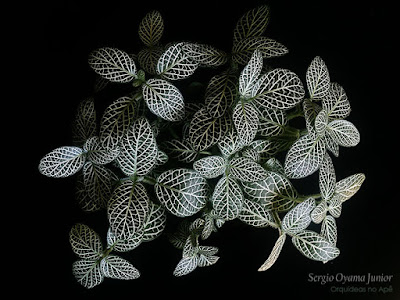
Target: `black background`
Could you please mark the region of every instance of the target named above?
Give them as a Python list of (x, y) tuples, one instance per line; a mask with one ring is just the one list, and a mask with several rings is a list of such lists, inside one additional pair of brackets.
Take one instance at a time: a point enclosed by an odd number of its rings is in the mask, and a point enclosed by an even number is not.
[[(26, 60), (24, 70), (29, 71), (29, 93), (17, 90), (24, 98), (29, 118), (28, 138), (33, 139), (28, 161), (24, 160), (32, 174), (29, 181), (36, 183), (26, 199), (28, 236), (33, 239), (21, 259), (32, 268), (26, 281), (32, 284), (32, 295), (72, 296), (78, 300), (80, 295), (88, 298), (147, 297), (213, 297), (253, 297), (304, 296), (340, 299), (343, 295), (331, 292), (331, 287), (340, 283), (321, 284), (309, 281), (309, 273), (321, 275), (342, 273), (348, 275), (364, 275), (368, 273), (394, 275), (391, 284), (377, 284), (376, 287), (391, 285), (395, 291), (389, 294), (367, 293), (354, 295), (350, 292), (344, 295), (353, 299), (357, 296), (368, 296), (375, 299), (395, 299), (400, 296), (399, 227), (397, 204), (399, 200), (396, 170), (399, 161), (396, 150), (399, 135), (395, 112), (398, 108), (398, 75), (395, 65), (399, 61), (394, 52), (398, 37), (394, 18), (395, 2), (390, 6), (383, 1), (372, 2), (364, 1), (345, 2), (321, 1), (244, 1), (228, 2), (206, 0), (193, 2), (161, 1), (56, 1), (33, 5), (27, 9), (23, 31), (27, 37), (18, 42)], [(231, 48), (232, 32), (238, 18), (248, 10), (265, 3), (270, 4), (271, 18), (265, 35), (277, 40), (289, 48), (289, 55), (271, 60), (272, 65), (291, 69), (304, 80), (307, 67), (315, 55), (321, 56), (329, 68), (331, 80), (338, 82), (345, 88), (353, 110), (348, 120), (354, 123), (361, 133), (361, 143), (355, 148), (340, 148), (340, 157), (334, 160), (338, 180), (355, 173), (362, 172), (366, 174), (366, 181), (357, 195), (344, 204), (342, 214), (338, 221), (338, 245), (342, 254), (336, 259), (326, 264), (311, 261), (301, 255), (288, 239), (276, 264), (266, 272), (256, 272), (267, 257), (277, 237), (276, 230), (251, 228), (237, 221), (226, 223), (219, 232), (203, 243), (219, 247), (220, 261), (212, 267), (202, 268), (183, 278), (175, 278), (172, 273), (181, 255), (162, 237), (153, 242), (144, 244), (124, 256), (142, 272), (139, 279), (127, 282), (107, 279), (99, 286), (87, 291), (77, 283), (71, 274), (71, 265), (76, 258), (70, 248), (67, 235), (73, 223), (84, 222), (105, 238), (107, 222), (104, 212), (88, 215), (80, 211), (74, 198), (74, 179), (51, 179), (40, 175), (37, 168), (40, 158), (53, 149), (71, 143), (70, 124), (79, 101), (90, 93), (94, 76), (87, 63), (88, 52), (103, 46), (114, 46), (129, 52), (138, 52), (141, 46), (137, 31), (141, 18), (152, 9), (158, 9), (164, 18), (165, 30), (162, 43), (185, 40), (207, 43), (227, 51)]]

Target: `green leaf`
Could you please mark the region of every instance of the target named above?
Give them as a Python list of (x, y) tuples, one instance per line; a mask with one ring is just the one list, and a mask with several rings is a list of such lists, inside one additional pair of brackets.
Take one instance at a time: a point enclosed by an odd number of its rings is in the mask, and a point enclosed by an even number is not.
[(73, 134), (73, 141), (75, 145), (82, 146), (85, 142), (85, 141), (91, 137), (96, 135), (97, 129), (96, 118), (96, 114), (94, 100), (91, 96), (90, 98), (87, 98), (80, 102), (75, 117), (72, 128)]
[(284, 131), (284, 127), (287, 123), (287, 119), (285, 111), (281, 110), (269, 109), (263, 109), (259, 110), (259, 115), (258, 134), (267, 137), (271, 137), (281, 135)]
[(323, 108), (317, 115), (315, 119), (315, 130), (318, 136), (324, 136), (328, 123), (328, 115), (327, 113)]
[(146, 46), (151, 47), (157, 44), (161, 38), (164, 30), (164, 23), (160, 12), (153, 10), (145, 15), (145, 16), (141, 21), (139, 27), (138, 33), (141, 40)]
[(197, 255), (193, 255), (195, 256), (188, 257), (184, 257), (180, 260), (175, 269), (173, 273), (174, 276), (178, 277), (186, 275), (190, 273), (196, 269), (198, 265), (198, 261), (199, 259)]
[(244, 147), (243, 146), (239, 137), (235, 129), (232, 127), (223, 138), (222, 137), (218, 143), (218, 147), (223, 156), (226, 158), (234, 154)]
[(114, 255), (108, 255), (107, 257), (101, 260), (100, 266), (101, 270), (105, 277), (112, 278), (112, 279), (129, 280), (136, 279), (140, 277), (140, 273), (131, 263), (124, 259), (118, 256)]
[(328, 69), (324, 61), (318, 56), (313, 59), (313, 60), (307, 70), (306, 77), (307, 86), (311, 99), (316, 100), (320, 100), (324, 99), (329, 92), (330, 84), (330, 78), (329, 74)]
[(239, 77), (239, 91), (240, 95), (246, 98), (251, 98), (251, 92), (255, 83), (258, 79), (259, 75), (260, 76), (263, 64), (263, 60), (261, 52), (259, 50), (255, 50), (252, 55), (247, 65), (243, 69)]
[(163, 53), (163, 49), (160, 47), (152, 47), (150, 48), (145, 48), (141, 50), (138, 54), (138, 61), (142, 69), (149, 74), (154, 75), (156, 75), (156, 69), (158, 61), (160, 57)]
[(115, 148), (108, 147), (104, 147), (104, 145), (100, 143), (100, 138), (96, 136), (92, 136), (94, 137), (89, 138), (84, 145), (83, 148), (87, 153), (87, 159), (94, 163), (98, 165), (104, 165), (109, 163), (115, 160), (119, 154), (120, 150), (118, 146), (113, 147)]
[(284, 168), (285, 168), (285, 174), (290, 178), (296, 179), (299, 178), (303, 178), (310, 175), (316, 171), (320, 166), (322, 162), (326, 152), (325, 148), (325, 144), (322, 139), (311, 134), (306, 134), (296, 141), (289, 150), (286, 156)]
[(152, 203), (150, 203), (149, 210), (144, 226), (144, 232), (143, 241), (146, 242), (151, 241), (155, 239), (161, 235), (165, 228), (166, 224), (167, 217), (165, 209), (163, 206)]
[(360, 135), (356, 127), (350, 122), (346, 120), (334, 120), (328, 124), (326, 128), (327, 132), (338, 145), (346, 147), (353, 147), (357, 145), (360, 141)]
[(182, 95), (180, 91), (172, 84), (165, 80), (161, 79), (156, 79), (150, 78), (146, 83), (142, 85), (143, 93), (143, 97), (147, 105), (151, 112), (165, 120), (170, 121), (179, 121), (183, 119), (185, 115), (185, 109), (184, 100)]
[(340, 253), (339, 249), (332, 245), (328, 240), (316, 233), (312, 231), (305, 230), (298, 233), (292, 237), (292, 241), (294, 245), (302, 254), (310, 259), (324, 262), (329, 261), (337, 257)]
[(243, 145), (247, 145), (251, 143), (255, 137), (257, 133), (259, 120), (257, 111), (251, 103), (246, 103), (240, 102), (234, 107), (232, 118), (238, 135)]
[(261, 165), (249, 158), (243, 157), (239, 157), (237, 158), (233, 158), (230, 162), (230, 172), (231, 176), (243, 182), (254, 182), (262, 180), (266, 178), (268, 174), (262, 167)]
[(134, 62), (132, 58), (125, 52), (115, 48), (108, 47), (104, 47), (96, 50), (91, 53), (89, 57), (89, 64), (92, 69), (98, 74), (103, 77), (113, 82), (128, 83), (136, 78), (136, 67)]
[(335, 171), (332, 160), (329, 155), (329, 154), (326, 153), (325, 155), (322, 163), (319, 170), (319, 186), (321, 194), (322, 199), (326, 199), (324, 200), (330, 199), (333, 195), (335, 191), (336, 179)]
[(198, 160), (194, 162), (193, 167), (197, 172), (198, 172), (204, 177), (209, 179), (217, 177), (223, 174), (226, 168), (226, 164), (224, 158), (220, 156), (209, 156)]
[(70, 176), (78, 172), (83, 166), (85, 162), (86, 158), (84, 151), (81, 148), (72, 146), (64, 146), (56, 149), (45, 155), (40, 161), (38, 168), (40, 173), (44, 175), (49, 177), (62, 178)]
[(273, 221), (273, 218), (266, 206), (250, 200), (244, 199), (243, 202), (243, 206), (241, 211), (238, 217), (240, 220), (248, 225), (260, 228), (263, 228), (269, 226), (276, 226)]
[(286, 234), (284, 233), (282, 234), (281, 234), (275, 243), (273, 248), (269, 256), (262, 266), (257, 270), (259, 271), (265, 271), (272, 267), (276, 261), (280, 254), (286, 239)]
[(108, 218), (112, 231), (119, 240), (130, 240), (137, 231), (142, 231), (149, 209), (149, 198), (146, 189), (141, 183), (137, 182), (135, 183), (129, 179), (121, 183), (114, 191), (109, 203), (107, 212), (108, 214)]
[(144, 230), (143, 228), (139, 228), (129, 239), (120, 239), (116, 237), (111, 228), (110, 227), (107, 233), (107, 243), (109, 248), (111, 248), (112, 246), (113, 251), (123, 252), (127, 252), (132, 250), (136, 248), (143, 242), (144, 238)]
[(228, 61), (228, 56), (225, 52), (214, 47), (209, 45), (204, 44), (192, 43), (185, 43), (183, 46), (183, 50), (188, 57), (195, 62), (202, 66), (206, 66), (215, 67), (223, 65)]
[(185, 217), (190, 216), (196, 213), (204, 207), (206, 203), (209, 189), (206, 179), (204, 178), (196, 171), (188, 169), (181, 168), (165, 171), (157, 178), (157, 181), (154, 187), (157, 197), (169, 212), (179, 217)]
[(277, 68), (262, 76), (255, 84), (252, 91), (252, 97), (253, 101), (257, 107), (271, 109), (277, 109), (286, 110), (292, 108), (298, 104), (303, 100), (305, 92), (300, 79), (296, 74), (286, 69)]
[(328, 242), (335, 246), (337, 241), (337, 228), (335, 219), (331, 216), (326, 216), (323, 221), (321, 227), (321, 236), (325, 238)]
[(282, 220), (282, 230), (290, 234), (295, 234), (302, 231), (307, 228), (311, 221), (310, 213), (315, 207), (315, 202), (314, 198), (308, 198), (308, 199), (299, 204), (288, 212)]
[(101, 270), (100, 265), (96, 260), (89, 260), (83, 259), (73, 263), (72, 267), (72, 271), (74, 276), (79, 283), (86, 288), (90, 289), (102, 283), (104, 279), (104, 276)]
[(218, 182), (213, 192), (211, 200), (215, 211), (217, 215), (225, 220), (232, 220), (236, 218), (239, 214), (242, 208), (244, 199), (243, 194), (239, 185), (237, 181), (233, 177), (227, 176), (223, 176)]
[(334, 119), (343, 119), (349, 116), (351, 109), (349, 101), (347, 96), (343, 88), (339, 84), (335, 83), (331, 83), (329, 92), (322, 102), (322, 106), (324, 110), (328, 112), (328, 116), (331, 120)]
[(326, 200), (322, 200), (313, 210), (311, 213), (311, 218), (314, 223), (318, 224), (322, 222), (326, 216), (326, 212), (328, 211), (327, 202)]
[(180, 141), (176, 139), (172, 139), (174, 140), (167, 141), (162, 144), (162, 149), (164, 149), (170, 157), (182, 162), (189, 163), (193, 162), (196, 158), (198, 154), (198, 152), (194, 150), (190, 144), (190, 142), (186, 140)]
[(365, 179), (365, 174), (361, 173), (357, 173), (357, 174), (352, 175), (343, 179), (336, 183), (335, 194), (339, 195), (341, 199), (342, 202), (344, 202), (351, 198), (359, 190)]
[(130, 176), (135, 174), (139, 176), (143, 176), (149, 173), (156, 163), (158, 150), (150, 124), (146, 118), (142, 117), (137, 119), (128, 130), (121, 141), (120, 146), (121, 152), (117, 159), (118, 164), (121, 169), (126, 175)]
[(75, 224), (71, 229), (69, 233), (69, 239), (73, 252), (81, 258), (89, 260), (96, 260), (102, 256), (103, 248), (100, 238), (96, 232), (88, 226), (83, 224)]
[(234, 44), (249, 37), (258, 36), (263, 34), (268, 24), (269, 18), (269, 8), (265, 4), (261, 6), (253, 9), (245, 13), (238, 21), (235, 27), (234, 32)]

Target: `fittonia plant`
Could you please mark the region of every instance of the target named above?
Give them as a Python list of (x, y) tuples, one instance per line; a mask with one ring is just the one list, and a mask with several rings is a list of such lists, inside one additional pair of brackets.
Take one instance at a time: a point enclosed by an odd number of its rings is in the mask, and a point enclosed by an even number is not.
[[(164, 28), (162, 17), (158, 11), (149, 12), (140, 23), (139, 36), (145, 47), (135, 56), (118, 49), (106, 47), (95, 50), (89, 56), (89, 65), (100, 76), (94, 89), (97, 94), (110, 82), (129, 85), (132, 91), (110, 103), (98, 122), (95, 110), (95, 96), (84, 99), (77, 109), (73, 135), (74, 146), (63, 146), (48, 153), (40, 162), (39, 171), (46, 176), (59, 178), (77, 174), (77, 197), (82, 210), (90, 212), (102, 210), (108, 215), (109, 229), (105, 247), (96, 232), (86, 225), (77, 223), (70, 231), (70, 243), (79, 260), (73, 264), (73, 274), (84, 287), (91, 288), (101, 283), (105, 277), (121, 279), (135, 279), (141, 274), (132, 264), (114, 253), (131, 251), (144, 242), (150, 242), (162, 234), (171, 215), (182, 219), (175, 232), (167, 234), (172, 245), (182, 250), (182, 257), (172, 274), (176, 276), (186, 275), (197, 268), (215, 264), (219, 260), (217, 247), (203, 245), (209, 236), (226, 222), (237, 219), (248, 225), (261, 228), (270, 227), (277, 230), (278, 238), (270, 254), (258, 271), (266, 271), (276, 261), (287, 238), (291, 238), (293, 245), (308, 259), (326, 262), (338, 257), (336, 219), (340, 216), (343, 203), (358, 191), (365, 178), (361, 173), (337, 181), (331, 155), (339, 157), (339, 147), (354, 147), (360, 142), (360, 135), (355, 126), (345, 119), (350, 113), (350, 105), (344, 89), (338, 84), (331, 81), (327, 66), (320, 57), (314, 57), (306, 71), (306, 84), (293, 72), (287, 69), (271, 67), (265, 63), (288, 52), (287, 48), (275, 40), (262, 36), (267, 26), (269, 15), (268, 6), (260, 6), (241, 16), (234, 30), (232, 52), (227, 53), (209, 45), (189, 42), (160, 43)], [(182, 87), (202, 87), (201, 83), (190, 81), (191, 75), (201, 68), (208, 68), (216, 74), (209, 76), (195, 99), (183, 99)], [(300, 195), (290, 180), (304, 178), (318, 171), (319, 190), (309, 195)], [(299, 118), (305, 118), (305, 128), (295, 128)], [(317, 231), (307, 229), (312, 222), (322, 225)]]

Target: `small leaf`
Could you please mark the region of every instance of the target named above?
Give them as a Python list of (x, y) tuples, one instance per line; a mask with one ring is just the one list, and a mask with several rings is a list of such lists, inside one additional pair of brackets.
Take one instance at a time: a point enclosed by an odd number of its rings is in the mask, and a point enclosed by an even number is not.
[(353, 195), (357, 193), (365, 179), (365, 174), (361, 173), (357, 173), (357, 174), (352, 175), (343, 179), (336, 183), (335, 194), (339, 195), (341, 199), (342, 202), (344, 202), (351, 198)]
[(325, 144), (320, 137), (314, 137), (310, 134), (308, 134), (303, 136), (295, 142), (289, 150), (286, 157), (285, 162), (285, 174), (290, 178), (303, 178), (315, 172), (320, 166), (322, 162), (325, 155)]
[(174, 140), (167, 141), (162, 144), (162, 149), (164, 149), (170, 157), (186, 163), (190, 163), (194, 161), (196, 158), (198, 154), (198, 152), (193, 149), (190, 144), (187, 140), (180, 141), (176, 139), (172, 139)]
[(326, 216), (326, 212), (328, 211), (327, 203), (326, 200), (322, 200), (313, 210), (311, 213), (311, 218), (314, 223), (318, 224), (322, 222)]
[(166, 171), (161, 174), (157, 179), (157, 182), (154, 187), (157, 197), (169, 212), (179, 217), (183, 217), (190, 216), (196, 213), (205, 206), (207, 199), (209, 188), (206, 179), (201, 176), (198, 172), (193, 170), (180, 168)]
[(208, 179), (217, 177), (223, 174), (226, 168), (225, 160), (223, 157), (219, 156), (208, 156), (194, 162), (193, 167), (196, 171), (200, 173), (203, 177), (208, 178)]
[(315, 119), (315, 130), (318, 136), (323, 136), (325, 135), (325, 131), (328, 124), (328, 115), (327, 113), (323, 108), (317, 115)]
[(281, 234), (274, 245), (274, 246), (269, 256), (262, 266), (257, 270), (259, 271), (265, 271), (272, 267), (276, 261), (279, 256), (285, 242), (286, 238), (286, 234), (284, 233), (282, 234)]
[(117, 238), (110, 228), (109, 229), (107, 233), (107, 241), (108, 247), (112, 247), (114, 251), (123, 252), (127, 252), (132, 250), (136, 248), (143, 242), (144, 236), (144, 232), (143, 228), (142, 228), (137, 231), (128, 239), (121, 239)]
[(334, 141), (341, 146), (348, 147), (353, 147), (357, 145), (360, 141), (360, 135), (357, 129), (351, 122), (344, 120), (334, 120), (327, 125), (327, 131)]
[(329, 261), (337, 257), (340, 253), (339, 249), (334, 246), (323, 237), (316, 233), (312, 231), (305, 230), (298, 233), (292, 237), (292, 241), (295, 247), (304, 255), (310, 259), (318, 261)]
[(112, 176), (112, 172), (105, 167), (101, 165), (97, 165), (90, 162), (86, 162), (83, 168), (83, 178), (84, 188), (87, 195), (92, 201), (97, 203), (101, 207), (106, 207), (109, 200), (111, 196), (113, 187)]
[(128, 83), (136, 78), (136, 67), (134, 62), (132, 58), (125, 52), (115, 48), (108, 47), (104, 47), (96, 50), (91, 53), (89, 57), (89, 64), (96, 73), (109, 80), (113, 82)]
[(315, 205), (315, 201), (313, 198), (309, 198), (303, 202), (299, 204), (288, 212), (282, 220), (282, 229), (286, 232), (291, 234), (295, 234), (302, 231), (307, 228), (311, 221), (310, 213), (314, 209)]
[(118, 256), (114, 255), (108, 255), (107, 257), (101, 260), (100, 267), (105, 277), (112, 278), (112, 279), (129, 280), (136, 279), (140, 277), (140, 273), (131, 263), (124, 259)]
[(152, 203), (150, 203), (149, 210), (144, 226), (144, 232), (143, 241), (146, 242), (151, 241), (157, 238), (164, 230), (166, 225), (167, 215), (166, 217), (166, 212), (163, 206)]
[(320, 100), (324, 98), (328, 94), (330, 86), (330, 78), (329, 74), (328, 69), (324, 61), (318, 56), (313, 59), (313, 60), (307, 70), (306, 77), (307, 86), (311, 99), (316, 100)]
[(102, 283), (104, 279), (104, 276), (101, 270), (100, 265), (96, 260), (90, 260), (83, 259), (73, 263), (72, 267), (72, 271), (74, 276), (79, 283), (86, 288), (90, 289)]
[(262, 68), (263, 64), (263, 60), (261, 52), (259, 50), (255, 50), (250, 59), (248, 63), (243, 69), (240, 75), (239, 80), (239, 91), (240, 95), (246, 98), (251, 98), (251, 92), (255, 83), (260, 75)]
[(98, 235), (95, 231), (86, 225), (82, 224), (75, 224), (71, 229), (69, 233), (69, 239), (73, 252), (81, 258), (89, 260), (95, 260), (101, 257), (103, 250), (103, 248), (100, 237)]
[(161, 47), (152, 47), (150, 48), (145, 48), (141, 50), (138, 54), (138, 61), (142, 69), (149, 74), (154, 75), (156, 75), (156, 69), (158, 61), (160, 57), (163, 53), (163, 51)]
[(333, 195), (335, 191), (336, 179), (335, 171), (332, 160), (328, 154), (326, 153), (323, 161), (320, 167), (319, 172), (319, 186), (321, 194), (322, 199), (326, 199), (324, 200), (330, 199)]
[(268, 174), (258, 163), (254, 161), (249, 158), (243, 157), (239, 157), (237, 158), (233, 158), (230, 162), (230, 172), (231, 176), (243, 182), (254, 182), (262, 180), (266, 178)]
[(256, 110), (251, 103), (246, 103), (240, 102), (234, 107), (232, 118), (238, 135), (243, 145), (247, 145), (251, 143), (257, 134), (258, 124), (259, 123), (258, 114)]
[(86, 158), (85, 154), (81, 148), (72, 146), (64, 146), (56, 149), (45, 155), (40, 161), (38, 169), (40, 173), (46, 176), (50, 177), (61, 178), (70, 176), (74, 174), (80, 170), (83, 166), (85, 162)]
[(294, 73), (286, 69), (279, 69), (279, 68), (271, 71), (261, 77), (254, 86), (252, 92), (252, 98), (257, 107), (264, 108), (286, 110), (292, 108), (301, 102), (305, 93), (303, 86), (299, 77)]
[(335, 219), (331, 216), (326, 216), (322, 223), (321, 228), (321, 236), (327, 239), (328, 242), (335, 246), (337, 241), (337, 228)]
[(151, 112), (165, 120), (170, 121), (179, 121), (183, 119), (185, 115), (185, 109), (184, 100), (182, 95), (178, 89), (173, 85), (165, 80), (161, 79), (154, 79), (152, 78), (142, 85), (143, 93), (143, 97), (147, 105)]
[(258, 134), (267, 137), (271, 137), (281, 135), (284, 131), (284, 127), (287, 123), (287, 119), (285, 111), (281, 110), (269, 109), (264, 109), (259, 110), (259, 115)]
[(342, 208), (342, 203), (341, 198), (339, 195), (335, 194), (330, 200), (329, 198), (327, 209), (332, 216), (336, 218), (339, 218), (341, 214)]
[(197, 255), (189, 257), (184, 257), (180, 260), (175, 269), (173, 273), (174, 276), (178, 277), (186, 275), (190, 273), (196, 269), (198, 265), (198, 259), (199, 259)]
[(228, 58), (227, 54), (223, 51), (209, 45), (204, 44), (190, 43), (185, 43), (183, 46), (183, 50), (188, 57), (195, 62), (203, 66), (210, 66), (214, 67), (223, 65), (227, 62)]
[(120, 152), (120, 151), (119, 147), (105, 147), (100, 143), (100, 139), (96, 136), (92, 136), (94, 137), (89, 138), (84, 145), (83, 148), (87, 153), (87, 159), (96, 164), (100, 165), (104, 165), (109, 163), (116, 159)]
[(94, 102), (94, 99), (90, 97), (80, 102), (76, 113), (75, 118), (72, 129), (73, 129), (73, 140), (76, 145), (81, 146), (85, 143), (85, 141), (91, 137), (96, 135), (97, 130), (96, 119), (96, 114)]
[(146, 16), (142, 19), (140, 24), (138, 33), (141, 40), (146, 46), (151, 47), (157, 44), (161, 38), (163, 33), (164, 27), (163, 19), (159, 11), (154, 10), (146, 14)]
[(245, 13), (238, 21), (235, 27), (234, 32), (234, 44), (249, 37), (258, 36), (263, 34), (268, 24), (269, 18), (269, 8), (265, 4), (261, 6), (253, 9)]
[(244, 199), (242, 209), (238, 217), (240, 220), (248, 225), (256, 227), (261, 228), (269, 226), (276, 226), (273, 221), (273, 218), (266, 206), (250, 200)]
[(223, 156), (226, 158), (232, 155), (237, 152), (241, 149), (243, 148), (243, 146), (239, 137), (234, 129), (235, 128), (230, 128), (230, 129), (227, 133), (218, 143), (218, 147)]
[(349, 101), (347, 96), (343, 88), (339, 84), (335, 83), (331, 83), (329, 92), (322, 102), (322, 106), (324, 110), (328, 112), (328, 117), (331, 119), (343, 119), (349, 116), (351, 109)]

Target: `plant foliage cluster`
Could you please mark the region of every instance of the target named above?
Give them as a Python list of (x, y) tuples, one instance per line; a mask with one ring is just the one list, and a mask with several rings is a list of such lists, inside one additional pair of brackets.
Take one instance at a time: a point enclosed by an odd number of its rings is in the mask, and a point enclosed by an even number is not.
[[(359, 132), (353, 124), (345, 119), (350, 115), (350, 103), (342, 86), (331, 81), (326, 63), (319, 57), (314, 57), (306, 71), (306, 84), (302, 83), (298, 75), (287, 69), (271, 67), (265, 63), (275, 57), (284, 55), (289, 51), (284, 45), (263, 35), (269, 21), (269, 7), (261, 6), (247, 12), (239, 19), (234, 30), (232, 51), (228, 53), (209, 45), (191, 42), (176, 42), (160, 45), (164, 29), (163, 19), (158, 11), (149, 12), (141, 21), (138, 32), (144, 47), (135, 56), (110, 46), (94, 50), (89, 56), (89, 66), (100, 76), (94, 89), (98, 94), (112, 82), (131, 86), (131, 92), (111, 102), (98, 120), (95, 109), (95, 96), (84, 99), (78, 107), (73, 129), (74, 146), (63, 146), (48, 153), (40, 160), (39, 171), (46, 176), (60, 178), (76, 174), (78, 203), (85, 212), (106, 211), (109, 227), (105, 246), (95, 231), (83, 224), (77, 224), (70, 230), (70, 241), (73, 251), (80, 258), (73, 265), (73, 274), (84, 287), (91, 288), (101, 283), (104, 278), (135, 279), (141, 275), (131, 263), (117, 254), (133, 250), (142, 243), (149, 242), (162, 235), (171, 214), (182, 220), (168, 237), (173, 246), (182, 250), (182, 257), (173, 272), (174, 276), (183, 276), (198, 268), (215, 264), (219, 259), (217, 247), (204, 245), (208, 237), (226, 222), (236, 219), (258, 228), (270, 227), (278, 231), (277, 241), (259, 271), (265, 271), (275, 263), (288, 237), (303, 255), (312, 260), (326, 262), (338, 257), (336, 219), (340, 216), (343, 204), (358, 191), (365, 178), (361, 172), (337, 181), (331, 155), (339, 157), (339, 147), (355, 147), (360, 141)], [(318, 171), (319, 192), (308, 195), (299, 194), (291, 180), (304, 178)], [(185, 99), (178, 85), (192, 87), (204, 85), (202, 99)], [(205, 83), (192, 82), (188, 79), (200, 68), (208, 68), (215, 74)], [(321, 224), (318, 232), (307, 228), (312, 223)], [(295, 125), (305, 124), (302, 129)]]

